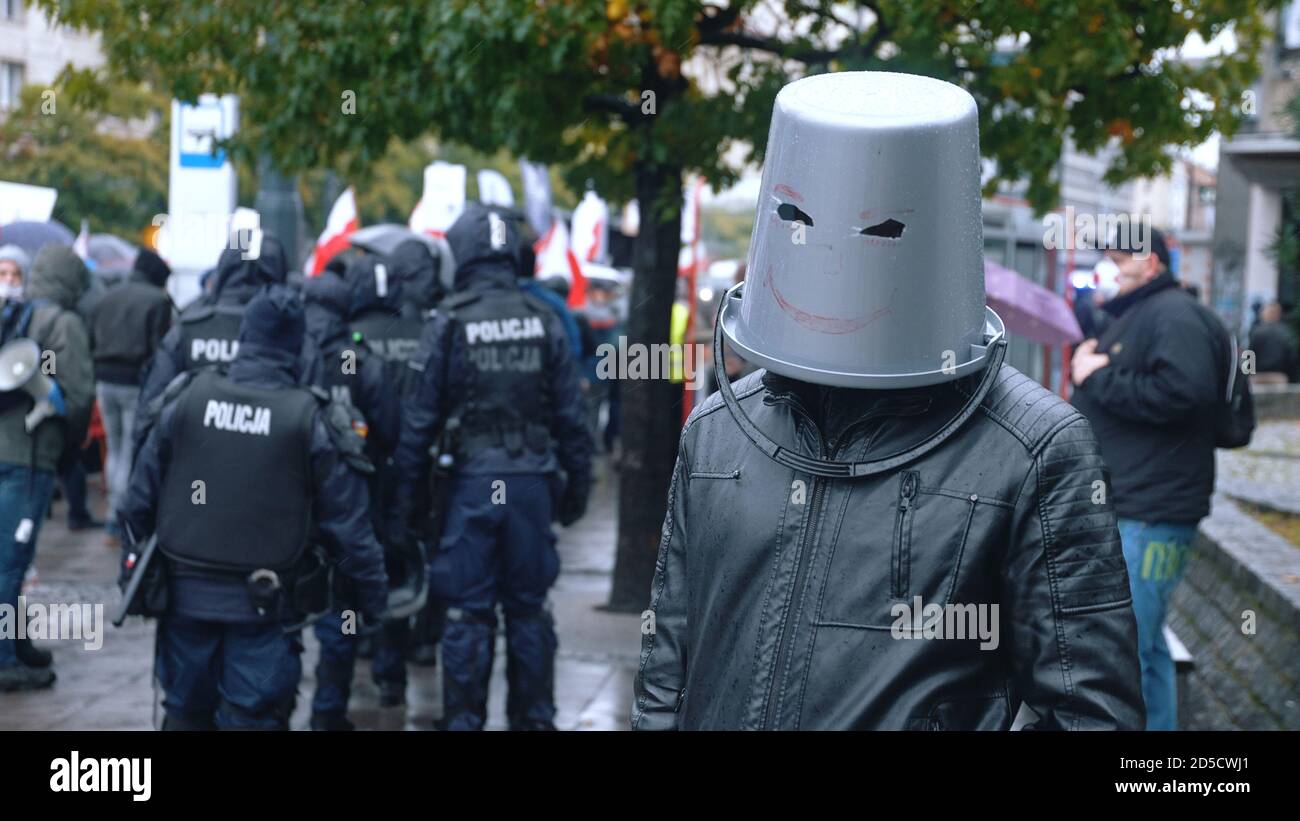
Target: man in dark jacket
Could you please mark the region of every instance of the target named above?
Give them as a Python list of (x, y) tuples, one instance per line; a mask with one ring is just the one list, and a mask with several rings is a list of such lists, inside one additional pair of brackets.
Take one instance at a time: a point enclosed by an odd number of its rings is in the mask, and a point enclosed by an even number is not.
[[(545, 598), (559, 571), (551, 520), (567, 526), (583, 515), (590, 485), (590, 441), (587, 435), (570, 345), (558, 316), (545, 304), (523, 293), (517, 286), (518, 234), (512, 219), (477, 203), (469, 203), (446, 236), (456, 263), (454, 290), (425, 327), (418, 364), (421, 373), (417, 389), (403, 407), (401, 438), (395, 461), (403, 488), (390, 531), (400, 543), (412, 539), (417, 526), (412, 498), (427, 482), (432, 464), (429, 450), (435, 443), (452, 464), (438, 466), (446, 476), (444, 497), (435, 501), (445, 522), (429, 570), (431, 592), (449, 605), (442, 639), (444, 728), (456, 730), (483, 729), (499, 602), (506, 616), (509, 726), (516, 729), (554, 728), (553, 666), (556, 638)], [(558, 488), (560, 470), (568, 476), (563, 489)]]
[[(1047, 729), (1138, 729), (1143, 721), (1133, 615), (1114, 514), (1094, 493), (1105, 471), (1086, 419), (1003, 361), (1006, 344), (1000, 319), (984, 306), (976, 103), (964, 90), (938, 80), (892, 73), (819, 74), (784, 87), (776, 99), (746, 282), (723, 297), (717, 329), (740, 355), (764, 368), (718, 391), (694, 410), (682, 432), (647, 610), (631, 721), (633, 729), (1011, 729), (1022, 705), (1033, 711), (1029, 726)], [(719, 335), (715, 340), (715, 368), (725, 362)]]
[(283, 599), (315, 530), (337, 568), (356, 584), (357, 608), (364, 620), (378, 619), (387, 605), (382, 553), (370, 521), (366, 481), (349, 460), (362, 449), (352, 430), (340, 430), (319, 396), (298, 386), (297, 364), (305, 325), (298, 295), (274, 286), (248, 304), (239, 335), (240, 348), (225, 377), (212, 367), (179, 379), (166, 390), (164, 406), (138, 457), (121, 519), (137, 539), (155, 533), (168, 570), (169, 609), (159, 621), (155, 673), (164, 691), (165, 729), (285, 729), (301, 670), (299, 634), (283, 630), (282, 621), (290, 612)]
[[(403, 402), (416, 390), (419, 374), (410, 364), (418, 355), (425, 318), (446, 293), (438, 276), (438, 263), (422, 240), (406, 240), (386, 258), (367, 255), (354, 260), (345, 273), (354, 290), (350, 324), (355, 336), (375, 355), (384, 361), (387, 378)], [(431, 596), (412, 626), (403, 620), (386, 622), (373, 644), (372, 675), (380, 691), (380, 706), (397, 706), (405, 701), (407, 658), (426, 667), (436, 664), (436, 646), (442, 625), (441, 605)], [(377, 513), (387, 522), (399, 494), (403, 493), (392, 462), (376, 464), (375, 489)], [(411, 546), (395, 545), (381, 532), (392, 560), (401, 558), (400, 551)], [(399, 561), (389, 565), (396, 572)]]
[(135, 413), (140, 392), (141, 374), (171, 325), (173, 306), (164, 288), (171, 273), (169, 266), (154, 252), (148, 248), (140, 250), (127, 281), (110, 290), (96, 305), (90, 316), (89, 328), (97, 381), (96, 391), (107, 442), (107, 454), (104, 471), (108, 493), (107, 540), (111, 547), (119, 545), (121, 534), (116, 521), (116, 514), (130, 478)]
[[(34, 410), (34, 400), (20, 389), (0, 396), (0, 609), (19, 607), (21, 590), (53, 492), (53, 484), (60, 458), (70, 448), (76, 448), (85, 436), (94, 397), (93, 369), (86, 328), (75, 307), (89, 285), (90, 275), (82, 261), (68, 247), (50, 244), (41, 249), (29, 272), (23, 302), (8, 303), (4, 308), (26, 314), (26, 331), (20, 334), (34, 341), (41, 351), (41, 370), (53, 385), (44, 406), (55, 411), (29, 430), (26, 419)], [(51, 654), (33, 646), (24, 636), (0, 634), (0, 692), (48, 687), (54, 680)]]
[(1300, 381), (1300, 355), (1294, 330), (1284, 321), (1282, 305), (1275, 301), (1263, 307), (1260, 313), (1260, 321), (1250, 330), (1249, 347), (1255, 354), (1256, 380), (1260, 382), (1270, 381), (1280, 383)]
[(1215, 476), (1215, 412), (1232, 358), (1220, 326), (1179, 286), (1170, 271), (1167, 247), (1160, 232), (1149, 228), (1150, 248), (1138, 248), (1139, 236), (1122, 237), (1106, 254), (1120, 267), (1118, 295), (1102, 307), (1113, 318), (1099, 339), (1080, 344), (1072, 361), (1073, 404), (1091, 421), (1111, 476), (1109, 491), (1117, 514), (1137, 621), (1148, 729), (1176, 730), (1176, 692), (1173, 662), (1163, 636), (1166, 604), (1186, 568), (1199, 520), (1209, 514)]
[[(310, 383), (329, 393), (334, 401), (352, 405), (365, 421), (366, 453), (375, 466), (381, 466), (389, 459), (398, 434), (398, 396), (394, 385), (386, 377), (382, 360), (353, 339), (345, 320), (353, 297), (351, 287), (339, 276), (327, 269), (321, 275), (307, 279), (303, 286), (306, 329), (321, 354)], [(348, 706), (359, 637), (345, 629), (347, 618), (344, 612), (336, 612), (319, 619), (313, 627), (321, 648), (316, 674), (316, 689), (313, 695), (311, 725), (313, 729), (328, 731), (355, 729), (346, 716)], [(372, 480), (370, 487), (370, 517), (373, 524), (379, 526), (377, 488)], [(339, 602), (341, 609), (353, 607), (352, 602)]]

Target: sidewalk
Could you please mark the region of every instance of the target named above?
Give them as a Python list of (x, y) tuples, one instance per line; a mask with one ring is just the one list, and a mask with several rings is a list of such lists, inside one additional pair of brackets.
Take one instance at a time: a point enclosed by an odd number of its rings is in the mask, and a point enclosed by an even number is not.
[[(149, 730), (154, 726), (155, 694), (151, 679), (154, 623), (131, 617), (121, 629), (107, 625), (120, 601), (116, 586), (117, 552), (104, 547), (102, 531), (72, 533), (66, 529), (66, 506), (60, 501), (40, 534), (35, 565), (37, 573), (25, 593), (30, 602), (103, 604), (105, 631), (102, 648), (88, 651), (80, 641), (37, 642), (53, 652), (58, 680), (52, 689), (33, 693), (0, 694), (0, 730)], [(639, 618), (634, 614), (612, 614), (599, 609), (607, 599), (614, 559), (616, 494), (612, 481), (600, 481), (594, 488), (588, 515), (573, 527), (560, 530), (561, 574), (550, 596), (559, 639), (556, 667), (557, 727), (564, 730), (626, 729), (640, 641)], [(396, 708), (380, 708), (367, 661), (358, 661), (350, 715), (360, 729), (429, 730), (440, 711), (440, 668), (409, 667), (408, 705)], [(303, 678), (292, 728), (307, 729), (317, 651), (317, 644), (309, 629), (304, 637)], [(489, 729), (505, 729), (505, 640), (499, 639), (489, 704)], [(90, 477), (91, 508), (98, 516), (105, 512), (100, 476)]]

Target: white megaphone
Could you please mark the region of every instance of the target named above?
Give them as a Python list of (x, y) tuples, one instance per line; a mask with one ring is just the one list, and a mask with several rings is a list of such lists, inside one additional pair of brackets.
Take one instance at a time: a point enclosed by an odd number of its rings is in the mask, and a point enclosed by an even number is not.
[(25, 418), (26, 431), (30, 433), (45, 419), (58, 413), (49, 397), (54, 385), (40, 370), (39, 365), (41, 354), (40, 346), (30, 338), (17, 338), (0, 348), (0, 391), (21, 390), (32, 396), (36, 404)]

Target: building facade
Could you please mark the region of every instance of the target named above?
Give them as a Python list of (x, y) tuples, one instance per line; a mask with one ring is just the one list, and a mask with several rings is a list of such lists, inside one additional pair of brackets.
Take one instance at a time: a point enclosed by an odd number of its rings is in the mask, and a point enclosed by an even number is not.
[(56, 78), (66, 65), (70, 64), (78, 68), (96, 67), (104, 63), (98, 36), (52, 24), (43, 11), (20, 0), (0, 0), (0, 113), (17, 105), (22, 88), (27, 85), (48, 85)]

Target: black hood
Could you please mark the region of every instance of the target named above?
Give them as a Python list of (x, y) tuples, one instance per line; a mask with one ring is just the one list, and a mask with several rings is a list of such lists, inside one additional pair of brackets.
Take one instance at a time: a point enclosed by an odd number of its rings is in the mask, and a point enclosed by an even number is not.
[(353, 261), (348, 267), (345, 280), (350, 289), (351, 301), (348, 316), (353, 318), (370, 311), (378, 310), (395, 314), (401, 310), (404, 296), (404, 286), (402, 281), (392, 273), (391, 264), (384, 258), (366, 254)]
[(155, 252), (148, 248), (143, 248), (139, 252), (133, 264), (133, 272), (140, 275), (144, 280), (157, 287), (165, 287), (167, 281), (171, 274), (171, 269), (163, 259)]
[(454, 290), (460, 290), (469, 287), (477, 280), (486, 283), (513, 283), (520, 266), (521, 237), (516, 212), (510, 209), (492, 207), (471, 201), (466, 203), (465, 210), (447, 232), (446, 238), (457, 266), (454, 278)]
[(345, 280), (326, 270), (321, 275), (307, 279), (303, 287), (303, 296), (306, 330), (323, 350), (332, 350), (337, 343), (346, 341), (349, 334), (347, 320), (352, 300), (352, 288)]
[(401, 299), (421, 310), (432, 309), (446, 294), (439, 277), (439, 264), (426, 243), (420, 240), (411, 239), (401, 242), (387, 258), (388, 271), (401, 292)]
[(282, 244), (270, 234), (264, 234), (260, 253), (257, 259), (243, 259), (243, 250), (228, 248), (223, 251), (213, 275), (214, 281), (211, 291), (218, 302), (245, 303), (265, 285), (284, 283), (287, 273), (287, 262)]

